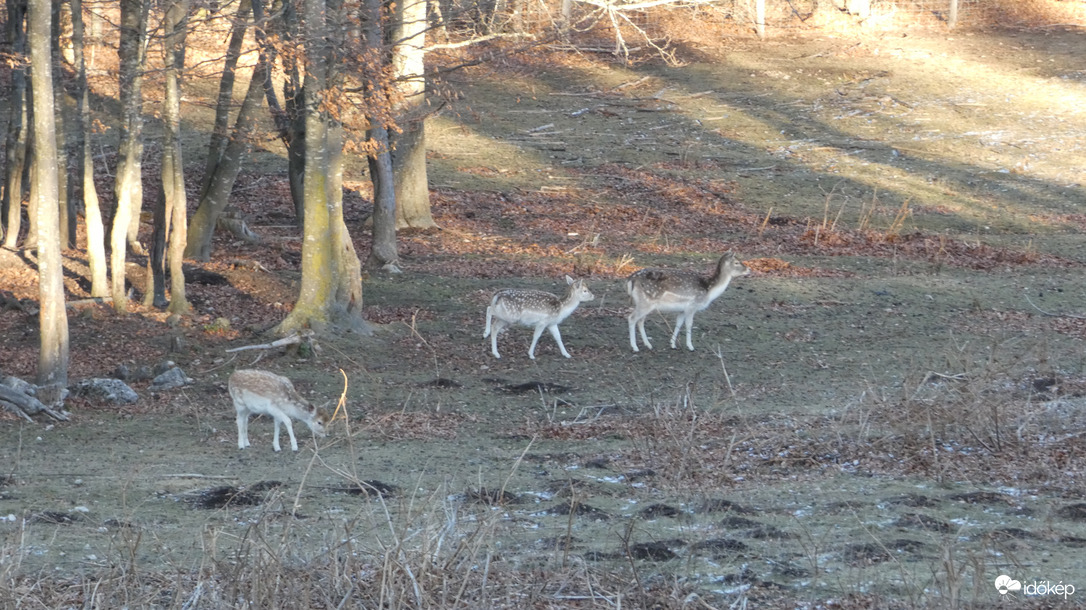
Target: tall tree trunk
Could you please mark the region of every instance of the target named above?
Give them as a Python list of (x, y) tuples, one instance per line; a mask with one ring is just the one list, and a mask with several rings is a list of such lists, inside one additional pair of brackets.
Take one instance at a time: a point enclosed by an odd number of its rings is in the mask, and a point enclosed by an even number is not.
[(395, 76), (399, 82), (403, 102), (396, 110), (397, 124), (401, 131), (390, 133), (396, 200), (396, 228), (430, 229), (437, 226), (432, 217), (429, 195), (425, 145), (426, 89), (424, 66), (427, 25), (426, 0), (405, 0), (394, 4), (391, 28), (392, 60)]
[(185, 256), (203, 261), (209, 260), (211, 251), (211, 241), (217, 221), (229, 202), (229, 197), (244, 159), (250, 148), (250, 139), (259, 117), (261, 99), (264, 95), (263, 83), (268, 73), (268, 66), (264, 63), (258, 63), (254, 70), (249, 86), (229, 141), (212, 172), (189, 225)]
[(167, 29), (170, 33), (167, 42), (168, 55), (172, 64), (167, 70), (166, 95), (164, 117), (168, 128), (163, 159), (163, 190), (170, 216), (169, 223), (170, 228), (168, 259), (171, 279), (169, 312), (176, 314), (188, 314), (192, 309), (186, 295), (183, 267), (184, 251), (187, 239), (187, 198), (185, 188), (184, 166), (180, 138), (180, 106), (181, 94), (180, 73), (184, 68), (190, 0), (179, 0), (169, 8)]
[[(285, 146), (290, 147), (290, 120), (280, 103), (274, 85), (272, 75), (278, 53), (275, 46), (268, 37), (268, 31), (279, 32), (283, 31), (283, 21), (281, 17), (270, 21), (265, 13), (263, 0), (252, 0), (252, 7), (255, 24), (255, 36), (259, 51), (259, 62), (268, 66), (267, 77), (264, 82), (265, 98), (279, 136)], [(281, 16), (283, 12), (282, 1), (274, 0), (273, 5), (273, 13)]]
[(368, 167), (373, 190), (372, 241), (371, 250), (366, 262), (367, 269), (400, 273), (396, 237), (396, 213), (398, 196), (395, 181), (388, 126), (381, 123), (384, 113), (378, 110), (388, 107), (388, 97), (384, 95), (386, 84), (381, 82), (384, 72), (383, 68), (388, 57), (382, 34), (386, 18), (385, 7), (381, 0), (364, 0), (361, 8), (363, 12), (360, 20), (363, 26), (362, 38), (366, 47), (367, 54), (376, 65), (364, 78), (368, 79), (369, 98), (366, 102), (374, 108), (368, 120), (372, 123), (367, 135), (369, 142)]
[(201, 189), (201, 199), (208, 189), (215, 171), (225, 151), (228, 141), (230, 111), (233, 107), (233, 90), (236, 77), (236, 66), (241, 54), (251, 8), (251, 0), (241, 0), (235, 15), (222, 73), (216, 107), (216, 112), (211, 134), (203, 183)]
[(369, 327), (361, 317), (362, 299), (360, 266), (343, 219), (342, 200), (342, 146), (341, 127), (323, 112), (322, 98), (329, 93), (328, 87), (332, 66), (329, 36), (337, 31), (327, 26), (329, 8), (324, 0), (304, 0), (305, 80), (304, 86), (305, 154), (303, 183), (305, 204), (302, 255), (302, 276), (299, 298), (292, 311), (275, 330), (282, 335), (304, 327), (327, 331), (331, 326), (369, 332)]
[(52, 107), (54, 102), (51, 51), (51, 32), (52, 12), (49, 0), (28, 0), (28, 38), (31, 68), (31, 87), (35, 93), (32, 188), (32, 198), (37, 199), (38, 257), (40, 308), (39, 312), (40, 346), (38, 373), (38, 385), (64, 387), (67, 383), (69, 360), (68, 322), (65, 307), (60, 237), (57, 152), (54, 116)]
[[(285, 118), (289, 129), (288, 148), (288, 176), (291, 194), (295, 209), (295, 221), (298, 226), (304, 227), (305, 204), (304, 178), (305, 170), (305, 145), (306, 141), (304, 109), (305, 103), (301, 68), (296, 54), (285, 54), (282, 58), (285, 74), (284, 93)], [(282, 20), (283, 26), (282, 38), (284, 46), (288, 48), (299, 45), (301, 22), (295, 2), (286, 1), (283, 6)]]
[[(149, 285), (144, 302), (162, 309), (169, 303), (172, 311), (183, 314), (191, 308), (185, 300), (183, 272), (176, 245), (179, 235), (183, 243), (185, 234), (184, 222), (179, 226), (173, 222), (179, 209), (184, 210), (186, 203), (182, 153), (180, 145), (180, 75), (184, 67), (185, 41), (190, 0), (177, 0), (166, 6), (163, 26), (166, 33), (163, 46), (165, 62), (164, 81), (165, 88), (162, 111), (164, 132), (162, 155), (162, 178), (160, 191), (155, 203), (153, 239), (148, 263), (150, 272), (148, 276)], [(165, 291), (165, 259), (167, 240), (171, 247), (171, 300), (167, 302)], [(180, 286), (180, 295), (175, 291)]]
[(83, 19), (82, 0), (70, 0), (72, 16), (72, 39), (73, 61), (76, 71), (73, 95), (76, 102), (77, 127), (73, 130), (73, 137), (69, 144), (72, 150), (69, 166), (69, 200), (75, 202), (76, 207), (83, 205), (87, 240), (87, 253), (91, 279), (91, 297), (106, 297), (109, 293), (103, 221), (94, 178), (93, 158), (90, 153), (88, 136), (91, 128), (90, 114), (88, 110), (88, 94), (84, 39), (85, 28)]
[(373, 190), (372, 245), (366, 264), (366, 269), (400, 273), (396, 237), (395, 219), (397, 198), (394, 188), (394, 175), (392, 158), (389, 152), (389, 137), (387, 128), (379, 125), (369, 129), (369, 139), (375, 150), (369, 154), (368, 163)]
[[(147, 20), (147, 5), (141, 0), (121, 0), (121, 19), (119, 55), (120, 69), (120, 98), (122, 117), (120, 144), (118, 150), (119, 158), (115, 184), (116, 208), (112, 223), (111, 240), (111, 290), (115, 311), (126, 312), (125, 278), (126, 240), (130, 243), (129, 230), (132, 224), (137, 223), (142, 201), (142, 187), (141, 170), (143, 146), (142, 139), (141, 93), (142, 79), (142, 49)], [(131, 245), (138, 254), (143, 249), (136, 243)]]
[[(16, 249), (21, 228), (22, 204), (26, 188), (24, 180), (27, 176), (29, 145), (29, 106), (26, 67), (17, 65), (12, 72), (11, 94), (9, 98), (10, 117), (5, 145), (5, 170), (3, 194), (0, 209), (3, 213), (0, 221), (6, 221), (3, 246), (10, 249)], [(26, 38), (25, 21), (27, 6), (25, 0), (8, 0), (8, 35), (14, 56), (26, 55)]]
[(54, 114), (54, 126), (56, 137), (57, 163), (60, 170), (57, 175), (60, 219), (60, 243), (62, 249), (76, 248), (77, 221), (78, 211), (68, 193), (68, 169), (69, 161), (67, 148), (68, 132), (67, 118), (73, 109), (64, 87), (61, 43), (64, 41), (61, 31), (61, 18), (64, 2), (60, 0), (52, 0), (51, 7), (52, 13), (51, 52), (53, 64), (53, 74), (56, 79), (53, 86), (54, 102), (52, 106)]

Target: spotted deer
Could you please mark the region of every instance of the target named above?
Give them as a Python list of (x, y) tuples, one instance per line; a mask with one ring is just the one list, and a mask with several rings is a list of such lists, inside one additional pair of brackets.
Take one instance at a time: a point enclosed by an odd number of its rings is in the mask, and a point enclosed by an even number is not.
[(590, 301), (595, 298), (583, 280), (573, 280), (568, 274), (565, 278), (569, 287), (564, 297), (560, 299), (553, 294), (538, 290), (516, 289), (505, 289), (494, 294), (486, 313), (486, 326), (483, 338), (490, 336), (493, 356), (501, 358), (497, 348), (497, 335), (507, 327), (516, 324), (535, 328), (529, 351), (529, 358), (535, 360), (534, 353), (538, 341), (543, 331), (548, 330), (557, 343), (562, 355), (567, 358), (571, 357), (564, 345), (558, 327), (582, 302)]
[(274, 421), (273, 449), (278, 453), (281, 449), (279, 439), (281, 425), (286, 428), (293, 452), (299, 450), (292, 426), (291, 417), (305, 423), (316, 437), (325, 437), (324, 425), (330, 421), (327, 412), (312, 405), (296, 391), (290, 380), (285, 377), (263, 370), (242, 369), (234, 372), (228, 381), (228, 389), (237, 414), (238, 444), (239, 450), (250, 446), (248, 435), (248, 420), (250, 415), (269, 415)]
[(626, 283), (626, 289), (633, 302), (633, 310), (628, 317), (630, 345), (635, 353), (639, 351), (635, 335), (635, 327), (639, 330), (642, 341), (648, 349), (653, 349), (644, 329), (645, 318), (654, 312), (677, 314), (670, 345), (674, 350), (680, 328), (685, 324), (686, 332), (686, 345), (689, 350), (694, 350), (691, 339), (692, 323), (695, 313), (705, 309), (725, 291), (732, 279), (750, 274), (750, 268), (736, 258), (732, 252), (728, 252), (719, 259), (714, 273), (709, 277), (690, 272), (653, 268), (643, 269), (630, 275)]

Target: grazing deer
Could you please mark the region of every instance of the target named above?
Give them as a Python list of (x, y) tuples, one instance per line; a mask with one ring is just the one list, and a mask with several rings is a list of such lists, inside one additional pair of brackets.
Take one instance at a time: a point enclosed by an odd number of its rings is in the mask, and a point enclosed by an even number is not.
[(730, 251), (719, 259), (714, 274), (708, 277), (689, 272), (664, 269), (647, 268), (634, 273), (627, 279), (626, 289), (633, 302), (633, 310), (628, 317), (630, 344), (635, 352), (639, 351), (635, 336), (635, 326), (639, 329), (642, 341), (648, 349), (653, 349), (644, 329), (645, 318), (653, 312), (668, 313), (678, 313), (671, 341), (671, 348), (675, 350), (677, 337), (681, 327), (685, 324), (687, 348), (692, 351), (691, 333), (694, 314), (706, 308), (724, 292), (733, 278), (751, 274), (751, 270)]
[(281, 425), (285, 427), (289, 436), (292, 450), (298, 452), (298, 446), (292, 427), (291, 418), (304, 422), (316, 437), (325, 437), (324, 425), (330, 420), (326, 412), (312, 405), (295, 390), (290, 380), (285, 377), (267, 371), (242, 369), (234, 372), (229, 379), (228, 388), (237, 413), (238, 447), (243, 449), (249, 446), (248, 431), (248, 419), (251, 414), (268, 415), (274, 419), (273, 449), (278, 453), (281, 449), (279, 439)]
[(543, 331), (548, 329), (557, 343), (563, 356), (567, 358), (572, 357), (564, 346), (558, 327), (578, 306), (582, 302), (594, 300), (594, 296), (583, 280), (573, 280), (568, 274), (565, 278), (569, 287), (565, 296), (561, 299), (550, 293), (536, 290), (514, 289), (506, 289), (495, 293), (487, 310), (484, 337), (491, 337), (492, 353), (497, 358), (501, 357), (497, 348), (497, 335), (507, 327), (516, 324), (535, 328), (528, 356), (534, 360), (534, 350)]

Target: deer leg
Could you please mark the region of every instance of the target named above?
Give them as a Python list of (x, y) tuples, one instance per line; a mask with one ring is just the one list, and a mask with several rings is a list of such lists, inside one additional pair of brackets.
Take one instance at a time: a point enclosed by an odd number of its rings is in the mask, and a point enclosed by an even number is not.
[(671, 349), (676, 349), (676, 343), (678, 335), (683, 324), (684, 318), (685, 313), (679, 313), (676, 319), (670, 344)]
[(568, 352), (564, 346), (560, 333), (558, 326), (556, 324), (548, 327), (550, 333), (554, 338), (558, 345), (563, 356), (567, 358), (571, 358), (571, 356)]
[(645, 330), (645, 322), (647, 315), (642, 317), (637, 323), (641, 338), (647, 349), (653, 349)]
[(535, 360), (534, 353), (538, 341), (545, 327), (546, 326), (541, 325), (536, 327), (534, 331), (532, 341), (529, 350), (529, 358)]
[(686, 331), (686, 344), (689, 351), (694, 351), (691, 338), (692, 328), (692, 323), (694, 315), (694, 312), (690, 312), (690, 313), (686, 315), (685, 321)]
[(497, 344), (497, 340), (498, 336), (504, 327), (504, 325), (501, 319), (496, 319), (493, 323), (493, 327), (488, 327), (491, 332), (490, 335), (492, 347), (492, 353), (496, 358), (500, 359), (501, 357), (498, 351)]
[(292, 451), (298, 451), (298, 445), (293, 430), (291, 420), (289, 416), (283, 415), (281, 421), (277, 416), (276, 421), (276, 427), (275, 442), (274, 446), (276, 451), (280, 451), (278, 440), (279, 426), (280, 420), (287, 431), (290, 441)]
[(248, 419), (248, 413), (243, 414), (239, 412), (237, 416), (238, 440), (238, 448), (243, 449), (249, 446), (249, 442), (247, 429)]

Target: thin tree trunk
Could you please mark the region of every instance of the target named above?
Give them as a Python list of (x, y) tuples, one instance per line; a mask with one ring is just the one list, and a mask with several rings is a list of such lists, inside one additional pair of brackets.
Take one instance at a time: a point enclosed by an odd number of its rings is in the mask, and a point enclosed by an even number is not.
[(60, 24), (63, 2), (59, 0), (52, 0), (51, 5), (52, 16), (51, 33), (51, 55), (53, 63), (53, 74), (56, 80), (53, 85), (54, 101), (53, 105), (58, 171), (57, 177), (60, 221), (60, 243), (62, 249), (74, 248), (77, 230), (77, 209), (68, 193), (68, 169), (69, 161), (67, 147), (68, 133), (67, 118), (72, 110), (64, 86), (61, 43), (62, 39)]
[(188, 314), (192, 309), (186, 298), (184, 275), (182, 263), (187, 232), (187, 204), (180, 137), (181, 122), (180, 111), (181, 89), (180, 74), (184, 68), (185, 46), (190, 6), (190, 0), (179, 0), (167, 8), (166, 30), (168, 34), (166, 41), (166, 55), (168, 64), (165, 76), (166, 82), (163, 115), (166, 131), (162, 160), (163, 170), (162, 183), (169, 239), (169, 264), (171, 281), (169, 311), (178, 314)]
[(66, 387), (69, 362), (69, 346), (67, 316), (65, 307), (60, 237), (56, 129), (52, 107), (54, 102), (51, 52), (52, 14), (49, 0), (30, 0), (28, 4), (28, 38), (31, 67), (31, 86), (35, 93), (33, 151), (32, 196), (37, 202), (38, 251), (40, 348), (38, 370), (38, 384), (44, 386)]
[[(112, 224), (111, 241), (111, 288), (114, 310), (124, 313), (127, 309), (125, 290), (125, 275), (126, 243), (133, 220), (138, 223), (139, 212), (142, 205), (141, 159), (142, 155), (141, 74), (142, 45), (146, 29), (147, 7), (141, 0), (121, 0), (121, 22), (119, 56), (120, 64), (120, 99), (122, 110), (121, 138), (118, 151), (119, 159), (115, 185), (116, 209)], [(134, 243), (133, 248), (138, 253), (143, 248)]]
[(244, 101), (237, 117), (233, 133), (213, 172), (189, 224), (185, 256), (203, 261), (210, 260), (211, 242), (217, 220), (229, 202), (229, 196), (250, 146), (250, 137), (257, 124), (261, 99), (264, 94), (263, 81), (266, 77), (268, 65), (261, 63), (255, 67)]
[[(396, 237), (396, 213), (398, 198), (388, 126), (381, 123), (382, 112), (373, 112), (369, 119), (372, 124), (367, 135), (370, 147), (368, 158), (369, 173), (373, 189), (372, 241), (370, 253), (366, 262), (366, 269), (383, 270), (395, 273), (400, 273)], [(362, 38), (372, 61), (381, 63), (366, 76), (371, 99), (366, 101), (376, 109), (389, 103), (383, 93), (385, 85), (381, 80), (385, 63), (388, 59), (383, 32), (386, 20), (385, 5), (381, 0), (363, 0), (361, 21), (363, 26)]]
[(204, 175), (204, 181), (201, 188), (201, 199), (208, 189), (215, 171), (225, 151), (228, 141), (230, 111), (233, 107), (233, 90), (236, 77), (236, 68), (241, 52), (251, 8), (251, 0), (241, 0), (236, 13), (226, 54), (219, 90)]
[[(301, 69), (296, 56), (288, 54), (282, 57), (285, 75), (284, 86), (284, 99), (285, 113), (290, 132), (288, 140), (288, 176), (291, 194), (295, 209), (295, 221), (298, 226), (304, 228), (305, 205), (305, 192), (304, 187), (306, 134), (304, 89)], [(283, 31), (282, 35), (284, 46), (289, 47), (299, 44), (301, 20), (296, 10), (296, 2), (284, 2), (282, 15)]]
[(372, 247), (366, 263), (367, 269), (400, 273), (396, 237), (395, 219), (397, 203), (392, 158), (389, 152), (389, 143), (388, 130), (382, 126), (377, 126), (369, 130), (369, 139), (376, 149), (368, 156), (368, 164), (374, 195), (374, 204), (372, 222)]
[[(1, 205), (6, 229), (3, 246), (10, 249), (16, 249), (21, 228), (22, 204), (26, 189), (24, 180), (27, 176), (29, 145), (29, 92), (27, 86), (27, 69), (18, 65), (12, 72), (10, 103), (10, 118), (5, 146), (5, 170), (3, 195)], [(21, 0), (8, 0), (8, 34), (14, 56), (26, 55), (26, 32), (25, 28), (26, 2)]]
[(94, 166), (87, 136), (90, 132), (91, 122), (88, 110), (88, 98), (84, 38), (85, 29), (82, 12), (82, 0), (71, 0), (73, 28), (72, 37), (73, 60), (76, 70), (76, 76), (73, 94), (75, 98), (78, 127), (73, 130), (72, 153), (69, 168), (69, 200), (76, 200), (76, 205), (83, 204), (87, 238), (87, 253), (91, 279), (91, 297), (104, 297), (109, 295), (108, 278), (108, 267), (105, 253), (104, 228), (98, 196), (94, 179)]
[[(274, 85), (272, 74), (278, 53), (275, 46), (268, 38), (267, 30), (272, 29), (281, 30), (282, 19), (275, 20), (280, 26), (272, 26), (265, 14), (263, 0), (252, 0), (252, 7), (255, 24), (256, 39), (260, 55), (258, 61), (268, 66), (267, 77), (264, 82), (265, 96), (269, 111), (275, 124), (279, 136), (284, 145), (290, 147), (290, 119), (280, 103)], [(273, 6), (273, 12), (277, 14), (281, 13), (283, 6), (276, 2)]]

